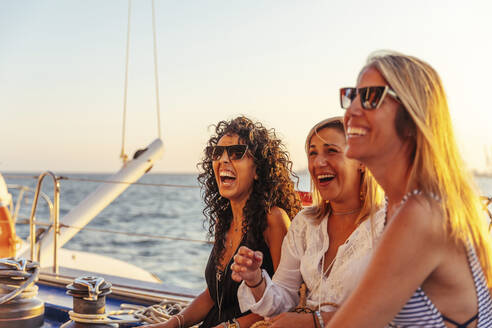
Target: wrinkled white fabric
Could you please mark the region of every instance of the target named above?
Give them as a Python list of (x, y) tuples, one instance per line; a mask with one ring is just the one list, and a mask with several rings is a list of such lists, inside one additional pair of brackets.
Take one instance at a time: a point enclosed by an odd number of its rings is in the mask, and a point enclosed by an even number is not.
[[(329, 238), (327, 232), (327, 217), (323, 218), (321, 223), (317, 224), (302, 211), (295, 217), (283, 242), (280, 262), (272, 280), (263, 272), (267, 285), (263, 296), (257, 303), (249, 288), (243, 282), (238, 289), (238, 298), (241, 311), (249, 310), (263, 316), (273, 316), (292, 309), (300, 302), (298, 293), (300, 285), (304, 281), (307, 287), (307, 305), (313, 307), (325, 302), (341, 304), (355, 288), (367, 266), (376, 243), (380, 236), (384, 227), (385, 213), (383, 207), (369, 218), (360, 224), (343, 244), (339, 246), (330, 274), (326, 278), (322, 272), (322, 259), (329, 246)], [(332, 306), (326, 305), (321, 307), (321, 311), (334, 311)]]

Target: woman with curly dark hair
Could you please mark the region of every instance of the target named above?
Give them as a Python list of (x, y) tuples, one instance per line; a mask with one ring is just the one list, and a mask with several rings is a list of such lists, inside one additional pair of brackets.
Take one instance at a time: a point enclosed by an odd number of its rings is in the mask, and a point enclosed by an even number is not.
[(284, 146), (273, 130), (266, 129), (262, 124), (241, 116), (229, 121), (220, 121), (215, 127), (215, 134), (209, 139), (202, 161), (198, 165), (202, 172), (197, 179), (201, 185), (205, 204), (203, 212), (209, 224), (209, 236), (216, 238), (205, 271), (207, 287), (187, 308), (163, 324), (152, 325), (148, 327), (188, 327), (200, 322), (202, 327), (239, 327), (244, 328), (261, 319), (258, 315), (250, 313), (241, 313), (237, 298), (238, 283), (232, 280), (230, 267), (234, 255), (240, 246), (246, 246), (261, 250), (263, 254), (263, 268), (272, 276), (280, 261), (281, 245), (290, 223), (290, 218), (294, 217), (301, 208), (301, 204), (291, 179), (292, 171), (292, 163)]

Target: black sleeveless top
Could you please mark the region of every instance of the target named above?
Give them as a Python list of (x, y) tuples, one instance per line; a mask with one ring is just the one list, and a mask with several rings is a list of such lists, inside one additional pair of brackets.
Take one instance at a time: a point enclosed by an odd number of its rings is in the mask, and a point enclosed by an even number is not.
[[(234, 258), (232, 256), (223, 272), (220, 273), (220, 282), (217, 278), (217, 270), (213, 256), (211, 252), (205, 271), (205, 277), (208, 289), (211, 297), (215, 304), (208, 313), (199, 328), (206, 328), (213, 327), (222, 322), (232, 320), (230, 319), (240, 317), (250, 312), (241, 313), (237, 297), (237, 291), (240, 284), (232, 280), (230, 267)], [(267, 271), (271, 277), (274, 272), (272, 259), (269, 248), (262, 237), (261, 243), (253, 247), (254, 250), (260, 250), (263, 254), (263, 262), (261, 267)], [(251, 246), (246, 244), (244, 236), (233, 255), (235, 255), (239, 247), (245, 245), (251, 248)], [(220, 312), (219, 310), (220, 303)]]

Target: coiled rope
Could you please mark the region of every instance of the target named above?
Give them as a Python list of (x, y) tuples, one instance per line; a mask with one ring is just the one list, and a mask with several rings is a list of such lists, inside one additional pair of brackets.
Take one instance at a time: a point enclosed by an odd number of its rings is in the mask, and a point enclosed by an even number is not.
[[(62, 328), (67, 327), (71, 322), (84, 323), (92, 323), (99, 324), (116, 323), (120, 324), (127, 323), (135, 323), (140, 322), (150, 324), (166, 322), (174, 315), (182, 311), (187, 305), (165, 300), (157, 304), (155, 304), (147, 307), (143, 306), (128, 304), (121, 304), (120, 306), (121, 310), (117, 311), (113, 311), (103, 314), (81, 314), (70, 311), (69, 314), (70, 320), (59, 327)], [(135, 319), (113, 319), (109, 317), (121, 316), (123, 315), (132, 315)], [(192, 327), (198, 327), (197, 325)]]

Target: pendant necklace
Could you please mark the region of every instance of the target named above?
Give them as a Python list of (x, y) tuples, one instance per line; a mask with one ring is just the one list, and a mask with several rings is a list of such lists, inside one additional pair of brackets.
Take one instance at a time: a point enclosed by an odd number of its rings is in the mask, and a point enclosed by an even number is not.
[[(216, 269), (216, 293), (217, 303), (219, 311), (219, 320), (221, 320), (221, 309), (222, 307), (224, 294), (223, 293), (221, 289), (220, 298), (219, 297), (219, 282), (221, 282), (223, 278), (225, 278), (227, 274), (229, 266), (231, 265), (231, 260), (232, 260), (234, 256), (231, 256), (231, 257), (225, 267), (224, 271), (220, 270), (217, 266)], [(232, 239), (231, 237), (230, 243), (231, 249), (232, 247)], [(242, 236), (240, 242), (241, 243), (244, 236)], [(236, 227), (235, 229), (236, 233), (238, 230)]]
[(222, 278), (226, 276), (229, 264), (228, 263), (224, 271), (220, 270), (217, 266), (216, 273), (216, 293), (219, 316), (219, 322), (221, 319), (221, 311), (223, 300), (223, 295), (222, 291), (219, 299), (219, 282), (221, 282)]

